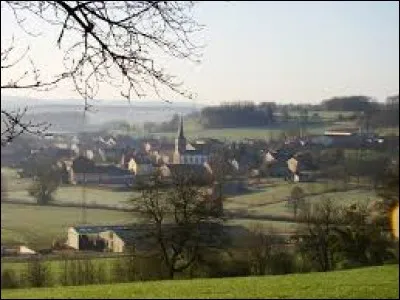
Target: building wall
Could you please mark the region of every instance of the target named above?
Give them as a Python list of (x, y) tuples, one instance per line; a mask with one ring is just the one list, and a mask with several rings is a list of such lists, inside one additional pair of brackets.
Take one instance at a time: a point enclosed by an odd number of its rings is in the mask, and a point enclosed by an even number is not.
[(150, 164), (139, 164), (133, 159), (131, 159), (128, 165), (128, 169), (136, 175), (150, 175), (153, 171), (153, 166)]
[(121, 253), (124, 252), (125, 248), (124, 242), (112, 231), (106, 231), (99, 234), (99, 236), (105, 241), (106, 245), (106, 249), (111, 252), (117, 253)]
[(205, 155), (189, 155), (185, 154), (187, 155), (181, 155), (180, 158), (180, 163), (183, 164), (190, 164), (201, 165), (207, 162), (208, 157)]
[(24, 246), (20, 246), (19, 251), (20, 254), (35, 254), (36, 252), (31, 249), (27, 248), (29, 247)]
[(113, 246), (113, 252), (117, 253), (121, 253), (124, 252), (125, 248), (125, 243), (115, 234), (114, 233)]
[(133, 159), (131, 159), (128, 164), (128, 170), (129, 170), (134, 173), (137, 174), (137, 164), (135, 160)]
[(76, 184), (82, 184), (85, 182), (88, 184), (123, 184), (128, 183), (133, 184), (134, 179), (133, 175), (109, 175), (105, 173), (104, 174), (94, 173), (75, 173), (71, 170), (71, 183)]
[(75, 249), (79, 250), (79, 236), (78, 234), (73, 228), (69, 228), (68, 230), (67, 245)]

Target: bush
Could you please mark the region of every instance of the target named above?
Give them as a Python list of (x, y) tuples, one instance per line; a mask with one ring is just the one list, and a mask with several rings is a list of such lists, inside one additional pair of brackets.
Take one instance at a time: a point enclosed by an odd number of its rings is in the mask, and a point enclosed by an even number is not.
[(102, 284), (107, 283), (108, 279), (106, 275), (106, 269), (104, 264), (102, 263), (98, 263), (97, 267), (95, 270), (95, 282), (99, 284)]
[(6, 269), (2, 271), (1, 276), (1, 289), (12, 288), (18, 288), (20, 284), (19, 285), (19, 280), (18, 280), (14, 270), (12, 269)]
[(247, 257), (240, 255), (232, 256), (234, 255), (225, 255), (221, 254), (210, 258), (203, 262), (203, 268), (206, 268), (209, 277), (216, 278), (230, 277), (247, 276), (251, 275), (251, 271)]
[(336, 269), (340, 270), (349, 269), (358, 268), (363, 266), (363, 264), (359, 262), (350, 260), (351, 259), (344, 259), (336, 263), (335, 268)]
[(269, 274), (276, 275), (293, 273), (295, 268), (294, 269), (295, 264), (294, 266), (293, 256), (289, 253), (283, 251), (279, 251), (279, 252), (274, 253), (268, 263), (267, 269)]
[(62, 285), (84, 285), (98, 283), (104, 280), (105, 282), (105, 278), (99, 278), (99, 272), (98, 268), (96, 268), (91, 259), (86, 258), (84, 259), (67, 259), (67, 257), (64, 261), (64, 265), (60, 274), (60, 281)]
[(315, 269), (312, 262), (310, 259), (300, 253), (297, 253), (293, 255), (293, 269), (294, 273), (306, 273), (311, 272)]
[(41, 287), (50, 286), (52, 282), (51, 283), (50, 269), (48, 265), (47, 266), (45, 261), (38, 257), (32, 257), (28, 264), (27, 269), (25, 275), (25, 279), (29, 287)]
[(127, 282), (126, 274), (125, 271), (125, 267), (122, 259), (118, 258), (117, 258), (112, 265), (111, 276), (111, 281), (114, 282)]

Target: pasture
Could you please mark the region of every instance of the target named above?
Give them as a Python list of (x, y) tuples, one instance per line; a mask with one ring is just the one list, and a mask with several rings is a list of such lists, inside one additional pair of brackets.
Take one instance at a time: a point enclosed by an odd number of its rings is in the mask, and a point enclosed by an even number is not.
[[(131, 200), (142, 195), (138, 192), (132, 191), (122, 191), (105, 187), (96, 187), (86, 186), (85, 189), (81, 186), (67, 185), (61, 185), (54, 194), (54, 201), (66, 203), (76, 203), (81, 204), (84, 198), (87, 205), (96, 204), (117, 207), (125, 207), (130, 205)], [(32, 179), (28, 178), (19, 178), (15, 169), (7, 168), (2, 168), (2, 172), (5, 179), (7, 195), (8, 199), (24, 200), (30, 202), (35, 202), (34, 198), (28, 194), (28, 188), (32, 183)]]
[[(230, 219), (227, 224), (242, 225), (249, 228), (255, 223), (261, 223), (279, 232), (293, 232), (296, 228), (296, 224), (292, 222), (277, 221), (265, 219), (262, 215), (293, 217), (292, 211), (287, 205), (287, 200), (293, 187), (297, 185), (302, 187), (310, 201), (318, 201), (323, 196), (328, 196), (341, 204), (372, 200), (377, 198), (374, 191), (358, 189), (341, 192), (327, 192), (335, 185), (330, 182), (319, 182), (291, 184), (280, 180), (264, 180), (252, 187), (248, 193), (228, 197), (224, 203), (224, 210), (249, 214), (261, 219), (256, 220), (244, 218)], [(34, 248), (49, 247), (55, 238), (66, 238), (66, 227), (83, 223), (84, 214), (80, 208), (47, 206), (42, 206), (2, 203), (2, 243), (24, 243)], [(140, 193), (132, 191), (116, 191), (111, 189), (86, 187), (85, 196), (87, 204), (101, 204), (116, 207), (127, 206), (129, 201), (133, 197), (139, 197)], [(134, 214), (126, 212), (87, 208), (85, 212), (86, 224), (123, 224), (137, 220)], [(8, 198), (26, 200), (33, 203), (34, 199), (23, 188), (27, 186), (27, 178), (18, 183), (12, 170), (8, 169), (5, 173), (7, 177), (7, 185), (12, 187), (8, 194)], [(73, 202), (81, 205), (83, 197), (83, 188), (78, 186), (61, 186), (55, 194), (55, 202)], [(21, 189), (17, 190), (20, 184)]]
[[(298, 129), (298, 124), (295, 125), (283, 126), (255, 127), (241, 128), (229, 128), (209, 129), (205, 129), (200, 126), (192, 126), (187, 129), (185, 124), (185, 133), (188, 139), (192, 139), (212, 137), (217, 139), (229, 141), (236, 141), (246, 139), (261, 139), (265, 140), (276, 139), (286, 131), (296, 129)], [(327, 127), (321, 124), (316, 125), (307, 125), (306, 131), (311, 134), (323, 134)], [(176, 132), (162, 132), (158, 133), (154, 133), (153, 135), (158, 136), (162, 136), (172, 138), (176, 137)]]
[(20, 298), (32, 298), (36, 299), (45, 298), (141, 298), (198, 298), (202, 299), (229, 298), (311, 298), (321, 299), (332, 298), (358, 299), (375, 298), (385, 298), (398, 299), (399, 295), (399, 269), (398, 265), (389, 265), (387, 266), (371, 267), (349, 270), (321, 273), (296, 274), (273, 276), (247, 277), (208, 279), (153, 281), (115, 284), (42, 288), (36, 288), (9, 290), (2, 290), (2, 299)]
[[(78, 208), (42, 206), (15, 204), (7, 204), (3, 203), (1, 206), (1, 243), (23, 243), (35, 248), (33, 249), (50, 247), (53, 240), (59, 238), (66, 238), (67, 232), (67, 228), (74, 225), (83, 224), (83, 219), (82, 210)], [(132, 213), (108, 210), (94, 209), (85, 209), (86, 224), (106, 225), (117, 224), (125, 224), (136, 220)]]

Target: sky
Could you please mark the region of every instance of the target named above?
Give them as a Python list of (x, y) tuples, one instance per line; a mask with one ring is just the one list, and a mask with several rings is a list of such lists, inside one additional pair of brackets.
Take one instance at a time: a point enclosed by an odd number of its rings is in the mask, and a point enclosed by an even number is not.
[[(206, 26), (199, 37), (206, 44), (201, 64), (195, 64), (185, 61), (166, 61), (165, 65), (169, 71), (183, 81), (187, 87), (197, 95), (194, 101), (203, 104), (215, 104), (228, 101), (274, 101), (280, 103), (318, 103), (322, 100), (335, 96), (356, 95), (368, 95), (382, 102), (388, 96), (399, 93), (399, 2), (313, 2), (225, 2), (201, 2), (195, 9), (195, 19)], [(58, 31), (45, 30), (44, 34), (31, 43), (31, 56), (42, 70), (42, 74), (49, 74), (61, 66), (61, 52), (55, 47)], [(47, 92), (20, 91), (14, 92), (8, 90), (1, 94), (55, 99), (80, 98), (72, 89), (71, 84), (64, 84), (55, 90)], [(4, 9), (2, 4), (1, 19), (1, 31), (2, 43), (8, 40), (13, 32), (17, 38), (24, 34), (16, 25), (9, 10)], [(111, 87), (104, 86), (98, 95), (99, 99), (116, 100), (121, 99), (118, 91)], [(168, 99), (179, 101), (187, 100), (172, 94), (166, 94)], [(19, 39), (21, 49), (29, 38)], [(152, 96), (148, 100), (157, 99)]]

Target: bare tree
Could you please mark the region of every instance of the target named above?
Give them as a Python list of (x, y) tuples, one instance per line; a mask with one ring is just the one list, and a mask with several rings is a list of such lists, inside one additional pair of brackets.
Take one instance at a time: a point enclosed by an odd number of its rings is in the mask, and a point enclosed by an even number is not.
[(299, 208), (303, 207), (305, 202), (304, 203), (305, 194), (304, 190), (300, 187), (298, 186), (296, 186), (292, 188), (290, 196), (288, 199), (288, 203), (291, 210), (292, 208), (293, 212), (294, 218), (297, 218), (297, 215)]
[(210, 158), (209, 164), (212, 170), (214, 182), (218, 190), (217, 194), (220, 202), (222, 203), (223, 199), (223, 187), (225, 182), (227, 181), (228, 177), (234, 174), (234, 168), (231, 162), (232, 156), (228, 149), (221, 147), (217, 147), (219, 148), (215, 149)]
[(259, 222), (258, 224), (254, 224), (250, 230), (249, 236), (246, 240), (246, 244), (248, 245), (248, 256), (251, 270), (253, 275), (264, 275), (267, 273), (269, 264), (270, 264), (274, 254), (274, 250), (279, 243), (282, 242), (276, 235), (275, 231), (272, 227), (266, 228), (261, 224)]
[(34, 123), (29, 120), (25, 120), (24, 117), (27, 110), (26, 107), (23, 109), (18, 109), (13, 111), (9, 111), (1, 109), (1, 146), (5, 146), (12, 142), (13, 139), (19, 136), (24, 133), (39, 135), (43, 133), (49, 128), (50, 124), (46, 122)]
[(174, 180), (173, 187), (162, 187), (157, 179), (145, 189), (143, 191), (143, 197), (135, 200), (136, 209), (144, 214), (152, 225), (150, 232), (150, 237), (155, 241), (159, 248), (164, 263), (168, 270), (168, 274), (169, 278), (173, 278), (175, 273), (183, 271), (195, 263), (199, 256), (202, 249), (215, 246), (214, 241), (219, 241), (218, 237), (221, 229), (219, 211), (214, 209), (213, 205), (208, 205), (209, 199), (202, 189), (192, 184), (191, 179), (186, 177)]
[[(38, 68), (28, 56), (29, 48), (20, 55), (15, 55), (15, 43), (1, 49), (1, 69), (3, 78), (17, 65), (28, 59), (31, 66), (20, 76), (3, 81), (0, 89), (50, 89), (55, 87), (62, 81), (71, 80), (76, 90), (85, 100), (84, 112), (90, 108), (89, 100), (95, 97), (101, 85), (107, 84), (120, 89), (122, 96), (130, 100), (133, 96), (142, 97), (146, 96), (146, 89), (154, 90), (161, 99), (160, 87), (166, 87), (174, 92), (189, 98), (193, 95), (182, 87), (182, 82), (178, 81), (162, 67), (161, 59), (157, 52), (170, 57), (198, 62), (201, 55), (199, 51), (202, 47), (193, 43), (193, 35), (203, 28), (193, 19), (192, 10), (196, 3), (190, 1), (3, 1), (1, 11), (10, 9), (18, 23), (24, 31), (33, 36), (27, 29), (32, 20), (36, 19), (48, 25), (59, 32), (55, 45), (64, 52), (63, 62), (64, 70), (49, 79), (43, 79)], [(4, 135), (5, 144), (11, 141), (18, 133), (27, 131), (33, 124), (21, 122), (18, 114), (2, 110), (1, 115), (3, 120), (9, 120)], [(18, 126), (19, 130), (13, 129)]]
[(319, 270), (324, 271), (330, 271), (333, 267), (333, 256), (335, 249), (336, 238), (335, 235), (335, 229), (338, 222), (339, 212), (338, 208), (334, 204), (332, 200), (328, 198), (322, 198), (320, 202), (313, 205), (306, 203), (300, 212), (299, 219), (305, 225), (302, 225), (297, 236), (297, 244), (300, 251), (306, 255), (317, 265)]

